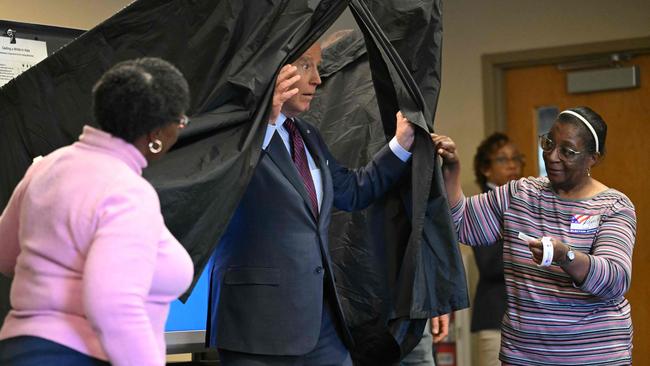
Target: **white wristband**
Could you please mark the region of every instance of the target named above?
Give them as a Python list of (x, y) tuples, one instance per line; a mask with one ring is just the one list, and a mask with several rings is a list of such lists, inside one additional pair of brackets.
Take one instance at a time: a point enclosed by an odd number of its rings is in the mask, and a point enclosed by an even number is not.
[(553, 245), (550, 237), (542, 237), (541, 242), (543, 246), (543, 257), (540, 266), (545, 267), (546, 267), (550, 266), (553, 260), (554, 252)]

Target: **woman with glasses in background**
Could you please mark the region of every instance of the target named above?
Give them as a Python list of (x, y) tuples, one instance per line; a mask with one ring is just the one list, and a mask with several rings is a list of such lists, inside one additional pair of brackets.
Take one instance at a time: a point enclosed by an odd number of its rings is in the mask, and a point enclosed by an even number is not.
[(178, 139), (179, 131), (189, 123), (185, 113), (189, 106), (189, 87), (183, 75), (171, 64), (158, 58), (143, 58), (119, 63), (105, 73), (93, 88), (93, 114), (98, 128), (85, 125), (78, 142), (55, 151), (32, 164), (16, 188), (0, 219), (0, 273), (13, 278), (10, 297), (12, 307), (0, 331), (0, 366), (15, 366), (166, 365), (164, 327), (170, 303), (187, 289), (193, 277), (193, 266), (188, 253), (165, 227), (156, 190), (140, 175), (147, 164), (162, 157)]
[(503, 319), (500, 359), (505, 365), (631, 365), (632, 327), (629, 302), (623, 297), (630, 286), (632, 255), (636, 232), (636, 216), (633, 204), (624, 194), (599, 182), (591, 176), (591, 170), (604, 156), (607, 127), (602, 118), (588, 107), (579, 107), (560, 112), (549, 133), (540, 137), (547, 177), (522, 178), (483, 194), (467, 198), (463, 194), (460, 184), (460, 166), (455, 143), (446, 136), (432, 135), (436, 149), (443, 159), (443, 173), (454, 220), (461, 242), (473, 245), (487, 245), (503, 239), (503, 261), (507, 295), (507, 308)]
[[(503, 241), (500, 239), (489, 245), (473, 246), (474, 257), (479, 271), (479, 279), (472, 307), (471, 331), (478, 334), (478, 349), (481, 356), (478, 361), (478, 366), (500, 366), (499, 356), (501, 337), (500, 332), (502, 319), (506, 308), (506, 293), (503, 264)], [(474, 159), (474, 170), (476, 181), (484, 193), (490, 191), (511, 181), (521, 178), (524, 160), (516, 145), (503, 133), (496, 132), (485, 139), (478, 147)]]

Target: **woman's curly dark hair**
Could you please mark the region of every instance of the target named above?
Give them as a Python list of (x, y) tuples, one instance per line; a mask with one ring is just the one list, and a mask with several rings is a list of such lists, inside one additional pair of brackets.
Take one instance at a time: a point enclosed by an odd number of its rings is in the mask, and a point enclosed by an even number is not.
[(118, 63), (106, 72), (93, 87), (93, 112), (96, 123), (105, 131), (128, 142), (133, 143), (137, 138), (169, 123), (177, 121), (188, 109), (190, 100), (188, 84), (181, 72), (170, 63), (159, 58), (139, 58)]
[(510, 140), (507, 135), (499, 132), (496, 132), (484, 139), (478, 147), (474, 159), (474, 171), (477, 184), (479, 185), (482, 191), (487, 191), (487, 178), (482, 172), (491, 166), (491, 156), (502, 147), (508, 144)]

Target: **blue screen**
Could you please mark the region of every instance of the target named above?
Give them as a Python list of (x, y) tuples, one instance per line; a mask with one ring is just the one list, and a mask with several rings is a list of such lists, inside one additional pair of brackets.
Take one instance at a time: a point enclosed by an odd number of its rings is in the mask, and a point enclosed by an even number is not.
[(170, 312), (166, 324), (165, 331), (201, 331), (206, 329), (206, 325), (208, 302), (209, 275), (211, 271), (213, 261), (211, 259), (204, 269), (191, 295), (185, 304), (178, 300), (171, 302)]

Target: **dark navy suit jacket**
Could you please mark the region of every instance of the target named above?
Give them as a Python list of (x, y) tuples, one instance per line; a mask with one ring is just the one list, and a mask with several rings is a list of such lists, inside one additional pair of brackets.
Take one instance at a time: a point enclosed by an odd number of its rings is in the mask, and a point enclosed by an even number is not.
[[(209, 346), (240, 352), (271, 355), (303, 355), (312, 350), (318, 341), (325, 291), (328, 295), (336, 323), (345, 324), (332, 273), (332, 265), (328, 250), (328, 232), (332, 207), (348, 211), (365, 208), (388, 189), (402, 176), (408, 164), (403, 162), (386, 146), (378, 152), (367, 166), (353, 171), (339, 165), (330, 153), (316, 128), (297, 118), (296, 123), (311, 154), (321, 171), (323, 194), (319, 218), (315, 219), (310, 209), (309, 199), (301, 179), (281, 138), (276, 134), (261, 155), (253, 176), (228, 227), (217, 248), (211, 282), (208, 328)], [(350, 347), (353, 342), (346, 327), (342, 327), (343, 341)]]

